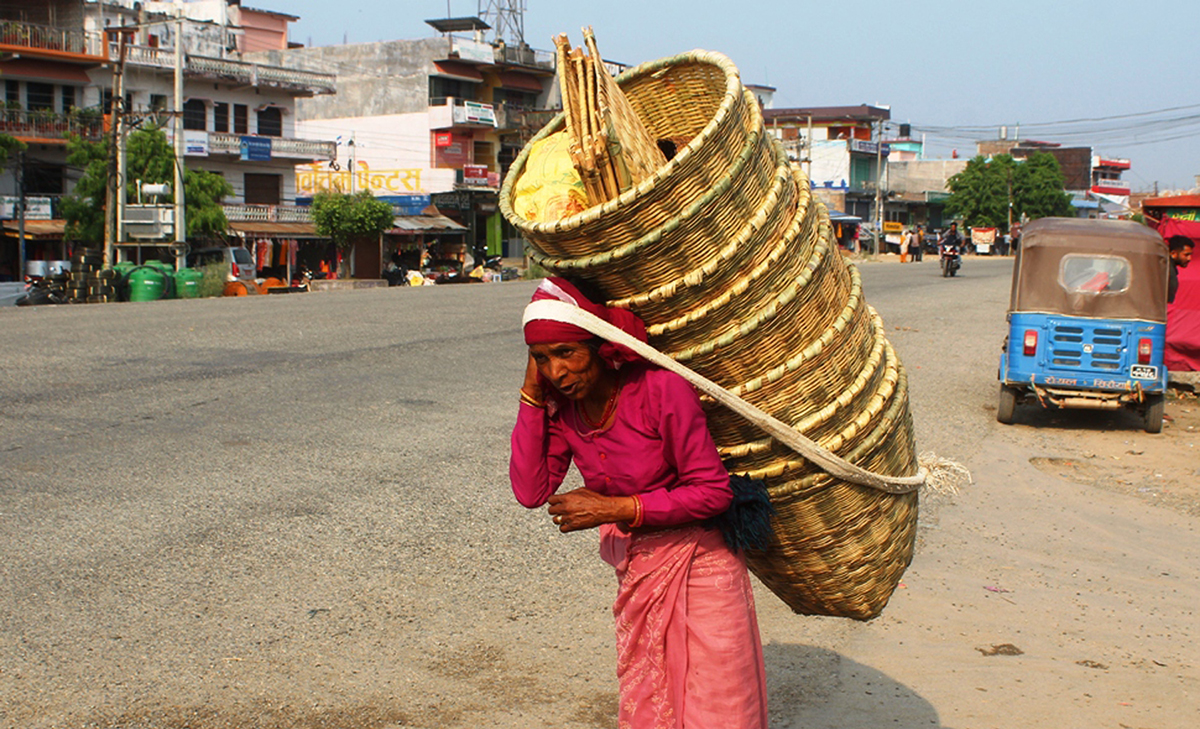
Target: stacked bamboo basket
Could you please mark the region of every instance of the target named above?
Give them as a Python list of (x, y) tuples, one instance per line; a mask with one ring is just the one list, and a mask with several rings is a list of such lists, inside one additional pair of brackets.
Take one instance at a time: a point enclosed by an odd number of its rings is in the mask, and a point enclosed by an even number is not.
[[(500, 209), (529, 242), (531, 258), (550, 272), (589, 280), (608, 296), (607, 305), (632, 309), (646, 321), (650, 344), (858, 466), (884, 475), (905, 476), (918, 472), (904, 369), (885, 337), (881, 319), (864, 300), (858, 271), (843, 260), (824, 205), (812, 197), (808, 180), (765, 127), (756, 98), (742, 86), (735, 65), (720, 53), (694, 51), (639, 66), (617, 77), (617, 83), (652, 138), (672, 140), (679, 152), (650, 176), (613, 199), (556, 222), (528, 222), (513, 213), (512, 198), (529, 153), (528, 145), (512, 166), (500, 194)], [(868, 619), (881, 612), (913, 555), (917, 517), (917, 492), (895, 495), (837, 480), (722, 407), (706, 402), (710, 430), (729, 471), (765, 480), (775, 509), (775, 545), (747, 556), (752, 571), (795, 612)], [(565, 128), (565, 115), (558, 115), (530, 144)]]

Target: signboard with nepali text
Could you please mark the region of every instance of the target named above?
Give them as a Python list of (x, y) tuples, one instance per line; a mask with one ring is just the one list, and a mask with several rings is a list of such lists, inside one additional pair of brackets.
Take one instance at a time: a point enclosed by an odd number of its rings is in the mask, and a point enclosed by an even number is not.
[(270, 137), (241, 136), (240, 141), (240, 159), (243, 161), (270, 161), (272, 146)]

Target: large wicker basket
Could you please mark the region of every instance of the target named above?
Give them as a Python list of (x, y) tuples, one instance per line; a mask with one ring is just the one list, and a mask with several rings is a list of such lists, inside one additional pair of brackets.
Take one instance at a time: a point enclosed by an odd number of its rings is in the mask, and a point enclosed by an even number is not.
[[(608, 295), (608, 305), (631, 309), (645, 319), (652, 345), (855, 464), (883, 475), (906, 476), (917, 472), (905, 374), (877, 316), (863, 298), (857, 270), (843, 260), (824, 206), (812, 197), (807, 178), (788, 161), (780, 143), (765, 130), (755, 98), (742, 87), (734, 64), (718, 53), (695, 51), (639, 66), (617, 80), (652, 136), (674, 140), (681, 151), (654, 175), (615, 199), (554, 223), (531, 223), (514, 215), (511, 205), (515, 182), (524, 169), (529, 147), (513, 163), (500, 194), (500, 209), (529, 242), (531, 258), (550, 271), (589, 279)], [(729, 471), (765, 479), (776, 511), (774, 545), (748, 556), (753, 572), (796, 612), (869, 619), (882, 610), (912, 557), (917, 516), (917, 493), (895, 495), (837, 480), (717, 404), (706, 401), (710, 429)], [(561, 115), (540, 132), (534, 141), (563, 128)]]

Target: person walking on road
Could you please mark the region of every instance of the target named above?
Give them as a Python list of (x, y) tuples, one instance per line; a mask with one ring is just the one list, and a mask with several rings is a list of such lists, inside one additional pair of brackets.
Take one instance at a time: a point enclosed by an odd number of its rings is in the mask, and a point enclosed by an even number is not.
[[(523, 327), (529, 355), (512, 442), (510, 475), (514, 496), (529, 509), (549, 504), (548, 513), (560, 533), (598, 528), (601, 557), (615, 568), (619, 584), (613, 610), (616, 626), (619, 693), (618, 726), (632, 729), (710, 727), (766, 729), (768, 725), (765, 672), (752, 591), (744, 556), (727, 546), (720, 531), (706, 521), (728, 510), (735, 494), (711, 436), (697, 394), (682, 376), (653, 366), (624, 347), (597, 339), (585, 329), (557, 321), (531, 320)], [(645, 341), (645, 326), (632, 312), (596, 305), (566, 279), (548, 278), (535, 293), (533, 299), (558, 299), (590, 312)], [(585, 486), (565, 493), (556, 493), (573, 460)]]
[(921, 235), (921, 229), (917, 227), (911, 230), (908, 237), (908, 243), (910, 255), (915, 262), (921, 262), (923, 258)]

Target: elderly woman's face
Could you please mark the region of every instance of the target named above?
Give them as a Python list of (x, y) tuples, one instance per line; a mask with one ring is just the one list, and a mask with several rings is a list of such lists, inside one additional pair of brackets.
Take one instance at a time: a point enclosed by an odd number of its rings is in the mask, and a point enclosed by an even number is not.
[(572, 400), (581, 400), (588, 396), (603, 376), (604, 366), (602, 361), (585, 342), (563, 342), (559, 343), (530, 345), (529, 349), (540, 374), (557, 390), (566, 397)]

